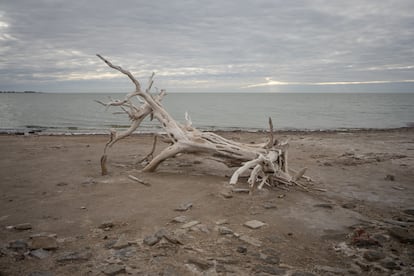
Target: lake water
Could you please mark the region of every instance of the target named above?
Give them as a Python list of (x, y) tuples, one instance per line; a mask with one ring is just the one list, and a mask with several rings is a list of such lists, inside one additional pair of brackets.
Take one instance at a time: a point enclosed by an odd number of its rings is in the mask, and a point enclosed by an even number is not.
[[(366, 128), (395, 128), (413, 126), (414, 118), (414, 94), (397, 94), (393, 93), (383, 94), (358, 94), (354, 93), (330, 94), (305, 93), (301, 94), (266, 93), (250, 94), (222, 93), (170, 93), (163, 99), (163, 104), (169, 113), (178, 121), (184, 122), (184, 113), (188, 111), (195, 127), (204, 130), (260, 130), (268, 128), (268, 117), (272, 117), (275, 129), (284, 130), (320, 130)], [(109, 96), (115, 99), (122, 99), (125, 94), (72, 94), (44, 93), (28, 94), (20, 93), (8, 94), (0, 94), (0, 132), (10, 132), (34, 130), (50, 133), (106, 133), (108, 128), (125, 128), (130, 123), (126, 114), (113, 114), (121, 109), (112, 107), (106, 111), (104, 106), (97, 104), (94, 100), (107, 101)], [(138, 130), (142, 132), (152, 132), (159, 128), (158, 122), (146, 119)]]

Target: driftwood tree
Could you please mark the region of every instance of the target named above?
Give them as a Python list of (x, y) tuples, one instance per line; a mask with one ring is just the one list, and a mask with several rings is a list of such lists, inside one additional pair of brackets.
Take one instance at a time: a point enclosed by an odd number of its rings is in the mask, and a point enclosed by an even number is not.
[[(164, 139), (171, 144), (150, 160), (148, 164), (143, 168), (143, 172), (153, 172), (161, 162), (182, 153), (201, 154), (209, 155), (231, 167), (239, 166), (230, 179), (230, 185), (235, 185), (242, 174), (249, 174), (248, 182), (252, 190), (256, 186), (260, 189), (265, 185), (273, 185), (280, 183), (287, 185), (297, 185), (307, 189), (297, 182), (303, 175), (306, 168), (297, 172), (293, 171), (294, 175), (292, 176), (288, 167), (288, 142), (280, 142), (274, 138), (272, 122), (269, 118), (270, 133), (268, 142), (260, 144), (246, 144), (226, 139), (212, 132), (202, 132), (193, 127), (188, 114), (185, 115), (186, 120), (185, 124), (181, 124), (172, 118), (168, 112), (163, 108), (161, 101), (166, 94), (165, 90), (161, 90), (157, 95), (150, 94), (153, 84), (154, 73), (149, 80), (148, 86), (144, 91), (137, 79), (128, 71), (111, 63), (100, 55), (96, 55), (110, 67), (126, 75), (135, 86), (135, 91), (127, 94), (123, 100), (113, 100), (106, 102), (96, 101), (107, 107), (115, 106), (120, 108), (130, 117), (131, 125), (127, 130), (119, 132), (111, 128), (110, 138), (105, 147), (101, 161), (102, 175), (108, 174), (106, 162), (108, 150), (118, 141), (132, 134), (147, 116), (157, 120), (161, 125), (166, 134)], [(131, 100), (137, 97), (140, 103), (139, 107)], [(154, 151), (156, 139), (149, 157)]]

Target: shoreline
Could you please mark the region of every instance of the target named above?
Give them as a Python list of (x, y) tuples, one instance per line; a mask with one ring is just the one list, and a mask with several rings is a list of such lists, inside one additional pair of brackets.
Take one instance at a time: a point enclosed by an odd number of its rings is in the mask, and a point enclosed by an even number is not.
[[(278, 129), (274, 130), (274, 134), (294, 134), (317, 133), (360, 133), (389, 132), (387, 131), (393, 132), (414, 130), (414, 126), (405, 126), (407, 127), (385, 128), (347, 128), (325, 129)], [(79, 132), (71, 131), (71, 130), (60, 132), (47, 131), (34, 129), (27, 129), (19, 128), (17, 129), (0, 129), (0, 135), (14, 135), (18, 136), (27, 135), (50, 136), (70, 136), (97, 135), (97, 136), (109, 134), (109, 130), (101, 130), (94, 132), (90, 132), (87, 130)], [(226, 133), (268, 133), (270, 130), (262, 129), (216, 129), (208, 130), (198, 129), (203, 132)], [(160, 128), (160, 132), (152, 131), (135, 132), (130, 136), (151, 135), (158, 133), (162, 134), (164, 133)], [(123, 131), (121, 129), (117, 129), (117, 131)]]

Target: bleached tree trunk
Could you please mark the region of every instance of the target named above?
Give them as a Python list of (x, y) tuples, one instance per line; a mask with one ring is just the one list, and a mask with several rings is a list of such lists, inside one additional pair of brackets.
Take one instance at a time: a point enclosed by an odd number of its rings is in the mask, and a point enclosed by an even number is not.
[[(249, 184), (252, 189), (257, 182), (259, 190), (266, 184), (277, 182), (289, 185), (294, 184), (305, 173), (300, 171), (302, 175), (293, 177), (289, 175), (287, 159), (288, 143), (279, 143), (273, 136), (273, 124), (269, 118), (270, 133), (268, 142), (261, 144), (244, 144), (227, 139), (211, 132), (202, 132), (193, 127), (190, 119), (186, 113), (186, 124), (183, 125), (173, 119), (160, 103), (165, 94), (165, 89), (155, 96), (150, 93), (153, 83), (154, 73), (150, 78), (148, 87), (143, 91), (141, 85), (130, 72), (118, 66), (114, 65), (100, 55), (96, 55), (110, 67), (126, 75), (135, 85), (135, 91), (129, 94), (122, 100), (113, 100), (107, 103), (99, 102), (107, 107), (114, 106), (121, 107), (131, 120), (131, 126), (126, 131), (120, 132), (111, 129), (110, 139), (106, 145), (101, 160), (102, 174), (108, 173), (106, 165), (107, 157), (107, 151), (118, 141), (132, 134), (140, 125), (143, 120), (149, 115), (160, 123), (166, 134), (171, 145), (165, 148), (144, 167), (143, 171), (150, 172), (154, 171), (163, 161), (180, 153), (205, 154), (210, 155), (227, 164), (240, 166), (234, 173), (230, 180), (230, 185), (235, 185), (242, 173), (250, 173)], [(132, 100), (136, 98), (140, 99), (141, 105), (137, 106)]]

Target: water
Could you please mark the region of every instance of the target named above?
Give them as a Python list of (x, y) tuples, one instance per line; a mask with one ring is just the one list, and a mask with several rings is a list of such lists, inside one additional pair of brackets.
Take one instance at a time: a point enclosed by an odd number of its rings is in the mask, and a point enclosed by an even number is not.
[[(345, 94), (304, 94), (285, 94), (277, 93), (245, 94), (225, 93), (219, 94), (197, 93), (171, 93), (164, 98), (163, 105), (176, 120), (184, 123), (184, 113), (188, 111), (195, 127), (204, 130), (259, 130), (268, 128), (268, 117), (272, 117), (275, 129), (316, 130), (366, 128), (395, 128), (412, 126), (414, 119), (414, 94)], [(0, 132), (11, 132), (32, 130), (53, 133), (106, 133), (108, 128), (125, 129), (129, 123), (128, 117), (124, 114), (113, 114), (121, 109), (113, 107), (106, 111), (104, 106), (97, 104), (94, 100), (107, 101), (109, 96), (115, 99), (122, 99), (125, 94), (16, 94), (0, 94)], [(138, 130), (142, 132), (151, 132), (159, 129), (159, 124), (155, 121), (151, 122), (147, 118)]]

